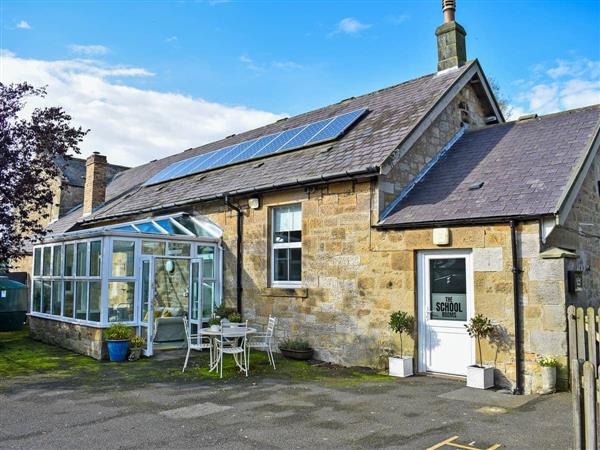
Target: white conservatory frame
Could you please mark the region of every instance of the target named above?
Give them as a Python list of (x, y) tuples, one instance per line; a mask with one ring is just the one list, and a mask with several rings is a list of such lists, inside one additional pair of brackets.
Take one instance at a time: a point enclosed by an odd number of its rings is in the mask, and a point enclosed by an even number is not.
[[(220, 305), (222, 301), (223, 281), (223, 250), (221, 242), (222, 230), (208, 219), (194, 217), (184, 213), (149, 218), (102, 227), (46, 236), (41, 243), (34, 245), (32, 274), (33, 278), (30, 301), (30, 316), (98, 328), (106, 328), (117, 321), (109, 321), (109, 281), (134, 281), (133, 320), (119, 322), (134, 327), (144, 326), (147, 322), (141, 317), (142, 307), (142, 261), (151, 258), (185, 259), (191, 262), (200, 258), (198, 247), (214, 246), (214, 272), (212, 277), (206, 277), (207, 281), (214, 282), (214, 305)], [(64, 304), (65, 281), (93, 281), (101, 283), (100, 300), (100, 321), (88, 320), (90, 311), (89, 292), (89, 283), (87, 289), (86, 319), (76, 319), (76, 293), (73, 294), (73, 317), (64, 317)], [(112, 255), (113, 243), (120, 240), (134, 241), (134, 272), (132, 277), (112, 276)], [(36, 282), (52, 286), (52, 281), (62, 282), (60, 291), (61, 315), (52, 314), (52, 303), (49, 307), (50, 313), (35, 310), (34, 297), (36, 293)], [(166, 251), (163, 255), (142, 255), (142, 241), (165, 242), (165, 249), (172, 243), (190, 243), (190, 256), (169, 255)], [(36, 273), (37, 255), (56, 246), (61, 246), (60, 270), (59, 275), (52, 275), (54, 270), (54, 251), (51, 249), (49, 275), (43, 275), (43, 255), (39, 263), (40, 271)], [(101, 241), (100, 272), (99, 276), (89, 276), (90, 266), (90, 243), (94, 241)], [(77, 258), (77, 243), (87, 243), (86, 264), (86, 276), (76, 276)], [(74, 244), (73, 276), (64, 273), (65, 265), (65, 249), (67, 244)], [(137, 227), (148, 223), (158, 231), (153, 233), (143, 232)], [(196, 229), (190, 230), (175, 219), (189, 219)], [(160, 226), (157, 222), (167, 220), (176, 234)], [(50, 302), (54, 291), (51, 286)], [(206, 279), (201, 277), (200, 284)]]

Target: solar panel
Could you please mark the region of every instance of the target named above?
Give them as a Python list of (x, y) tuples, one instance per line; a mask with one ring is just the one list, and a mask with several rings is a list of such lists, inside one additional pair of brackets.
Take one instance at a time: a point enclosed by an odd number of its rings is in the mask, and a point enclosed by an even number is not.
[(172, 164), (148, 180), (145, 184), (150, 185), (215, 168), (224, 166), (306, 146), (335, 139), (341, 135), (368, 110), (364, 108), (291, 129), (232, 145), (181, 161)]

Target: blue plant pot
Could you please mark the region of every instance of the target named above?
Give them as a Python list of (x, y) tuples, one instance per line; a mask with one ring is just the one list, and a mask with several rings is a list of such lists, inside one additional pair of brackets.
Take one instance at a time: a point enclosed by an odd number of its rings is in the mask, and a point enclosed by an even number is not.
[(107, 344), (109, 356), (110, 361), (117, 362), (121, 362), (126, 360), (129, 348), (129, 340), (108, 340)]

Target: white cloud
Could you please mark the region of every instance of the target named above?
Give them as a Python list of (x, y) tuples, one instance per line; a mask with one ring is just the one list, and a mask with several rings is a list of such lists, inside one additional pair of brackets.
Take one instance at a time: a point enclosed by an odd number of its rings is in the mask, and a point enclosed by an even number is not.
[(103, 55), (109, 53), (109, 48), (105, 46), (101, 45), (83, 45), (73, 44), (68, 47), (73, 53), (85, 55)]
[(257, 73), (261, 73), (266, 71), (269, 68), (285, 71), (299, 70), (304, 69), (304, 66), (293, 61), (288, 60), (278, 61), (272, 61), (269, 63), (261, 63), (256, 61), (252, 58), (247, 55), (243, 55), (239, 57), (239, 61), (241, 62), (250, 70)]
[(28, 103), (26, 112), (37, 106), (47, 105), (62, 106), (73, 118), (74, 123), (91, 130), (82, 143), (82, 153), (85, 157), (93, 151), (99, 151), (107, 156), (110, 162), (133, 166), (215, 140), (231, 134), (254, 128), (279, 119), (279, 115), (242, 106), (229, 106), (177, 93), (169, 93), (141, 89), (113, 82), (111, 77), (149, 76), (150, 72), (142, 68), (119, 66), (105, 66), (96, 61), (84, 60), (62, 60), (52, 61), (20, 58), (10, 51), (3, 51), (0, 72), (0, 81), (7, 83), (27, 81), (35, 86), (47, 86), (47, 98)]
[(519, 80), (518, 87), (519, 91), (515, 97), (516, 102), (511, 118), (527, 113), (546, 114), (600, 103), (600, 61), (593, 61), (586, 58), (577, 58), (569, 60), (557, 60), (551, 64), (537, 64), (532, 67), (532, 79), (528, 81)]
[(16, 24), (16, 28), (19, 29), (26, 29), (28, 30), (32, 29), (31, 25), (26, 21), (25, 20), (21, 20)]
[(260, 72), (264, 71), (264, 68), (255, 62), (253, 59), (246, 55), (243, 55), (239, 57), (240, 62), (241, 62), (249, 69), (255, 72)]
[(271, 64), (274, 68), (282, 70), (300, 70), (304, 68), (302, 65), (292, 61), (273, 61)]
[(395, 25), (399, 25), (404, 23), (410, 19), (410, 16), (407, 14), (400, 14), (398, 15), (390, 16), (389, 19), (390, 22)]
[(355, 35), (359, 34), (362, 31), (368, 29), (372, 25), (363, 23), (356, 19), (351, 17), (348, 17), (341, 20), (337, 25), (335, 30), (328, 35), (330, 36), (342, 33), (344, 34)]
[(169, 43), (173, 43), (177, 41), (178, 39), (178, 37), (176, 36), (171, 36), (167, 38), (166, 37), (165, 42)]

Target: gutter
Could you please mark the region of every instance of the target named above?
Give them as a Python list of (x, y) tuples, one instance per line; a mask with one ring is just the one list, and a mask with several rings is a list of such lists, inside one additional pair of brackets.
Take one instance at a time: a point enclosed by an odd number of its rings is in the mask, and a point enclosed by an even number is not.
[(437, 227), (458, 226), (477, 225), (500, 223), (506, 223), (512, 220), (522, 221), (533, 220), (538, 220), (544, 217), (551, 216), (554, 214), (543, 215), (537, 214), (531, 215), (521, 215), (508, 217), (504, 216), (485, 217), (481, 218), (463, 219), (438, 220), (415, 223), (387, 224), (383, 223), (379, 223), (371, 226), (374, 228), (383, 230), (396, 229), (434, 228)]
[(299, 186), (306, 186), (320, 184), (328, 182), (350, 180), (378, 175), (380, 170), (379, 166), (369, 166), (362, 169), (325, 174), (313, 177), (301, 178), (291, 181), (282, 182), (236, 190), (229, 191), (221, 194), (198, 197), (192, 199), (139, 209), (137, 210), (113, 214), (96, 218), (90, 218), (76, 222), (75, 224), (84, 225), (102, 222), (119, 217), (130, 216), (145, 213), (186, 206), (200, 202), (213, 200), (224, 199), (233, 195), (241, 195), (268, 192), (285, 188), (291, 188)]
[(237, 311), (241, 316), (242, 312), (242, 297), (243, 287), (242, 282), (243, 260), (243, 253), (242, 249), (243, 241), (243, 212), (239, 207), (231, 203), (229, 196), (225, 196), (224, 201), (226, 205), (237, 213), (237, 233), (236, 256), (236, 305)]

